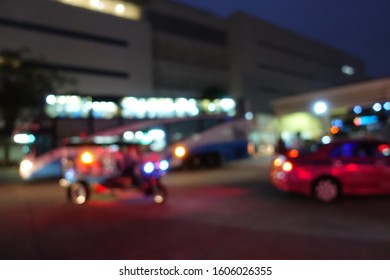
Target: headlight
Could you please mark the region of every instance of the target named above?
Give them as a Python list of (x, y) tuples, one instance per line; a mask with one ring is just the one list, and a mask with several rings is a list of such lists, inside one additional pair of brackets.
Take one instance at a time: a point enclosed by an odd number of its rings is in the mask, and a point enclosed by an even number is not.
[(174, 153), (177, 157), (181, 158), (182, 156), (183, 158), (186, 153), (186, 149), (182, 146), (178, 146), (177, 148), (176, 146)]
[(76, 174), (74, 170), (75, 169), (69, 168), (71, 169), (66, 170), (64, 174), (64, 178), (67, 180), (72, 180), (74, 179)]
[(148, 162), (144, 165), (143, 169), (145, 173), (149, 174), (153, 172), (155, 168), (154, 169), (154, 164), (152, 162)]
[(162, 160), (159, 165), (160, 170), (165, 171), (169, 168), (169, 164), (167, 160)]
[(20, 176), (24, 179), (28, 179), (30, 177), (33, 166), (32, 162), (29, 160), (22, 160), (19, 167), (19, 172)]

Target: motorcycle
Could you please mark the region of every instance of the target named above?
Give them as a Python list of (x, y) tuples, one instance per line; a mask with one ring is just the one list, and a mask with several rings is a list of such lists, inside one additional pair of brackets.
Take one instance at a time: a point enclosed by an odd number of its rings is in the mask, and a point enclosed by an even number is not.
[(134, 167), (134, 173), (137, 177), (124, 175), (119, 169), (115, 156), (116, 152), (111, 152), (110, 147), (82, 145), (84, 146), (73, 147), (69, 149), (68, 154), (63, 157), (61, 163), (63, 176), (59, 181), (59, 185), (65, 188), (67, 198), (70, 202), (81, 205), (89, 201), (92, 193), (112, 192), (134, 190), (142, 193), (148, 197), (152, 197), (154, 202), (158, 204), (165, 202), (167, 195), (167, 189), (161, 181), (161, 179), (169, 168), (169, 163), (165, 160), (160, 160), (155, 157), (149, 158), (145, 157), (145, 159)]

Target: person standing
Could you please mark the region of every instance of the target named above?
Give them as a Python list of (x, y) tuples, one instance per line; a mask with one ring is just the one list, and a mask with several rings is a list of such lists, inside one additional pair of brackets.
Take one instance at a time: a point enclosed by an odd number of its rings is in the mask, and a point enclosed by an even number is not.
[(284, 141), (282, 137), (280, 136), (277, 141), (275, 149), (275, 152), (279, 154), (285, 154), (287, 151), (287, 149)]

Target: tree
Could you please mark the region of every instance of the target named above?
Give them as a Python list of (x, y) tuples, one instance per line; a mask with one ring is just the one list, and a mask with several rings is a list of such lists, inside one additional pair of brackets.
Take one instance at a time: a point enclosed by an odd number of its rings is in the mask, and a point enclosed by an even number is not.
[(70, 82), (70, 80), (61, 76), (54, 70), (44, 67), (44, 61), (40, 59), (26, 57), (26, 51), (5, 49), (0, 51), (0, 108), (1, 118), (3, 121), (3, 125), (0, 129), (0, 136), (6, 151), (5, 160), (7, 164), (9, 160), (8, 148), (13, 131), (17, 120), (20, 116), (22, 110), (27, 109), (37, 109), (37, 114), (42, 105), (46, 94), (55, 90)]

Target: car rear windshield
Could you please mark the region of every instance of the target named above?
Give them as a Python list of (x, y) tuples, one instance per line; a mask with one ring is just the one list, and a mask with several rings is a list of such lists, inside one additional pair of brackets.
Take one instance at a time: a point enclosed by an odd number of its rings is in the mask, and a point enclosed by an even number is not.
[(316, 152), (324, 146), (325, 145), (319, 142), (305, 142), (307, 143), (303, 143), (302, 145), (298, 150), (300, 155), (302, 155), (314, 153)]

